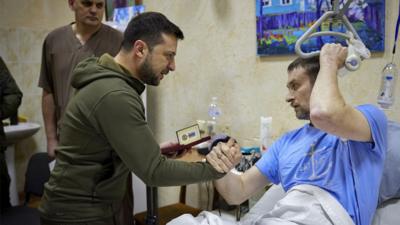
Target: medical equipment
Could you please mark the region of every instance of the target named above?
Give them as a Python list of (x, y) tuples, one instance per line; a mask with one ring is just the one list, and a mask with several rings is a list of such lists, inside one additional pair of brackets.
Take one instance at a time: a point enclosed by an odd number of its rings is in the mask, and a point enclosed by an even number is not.
[[(308, 58), (319, 55), (320, 51), (315, 51), (306, 53), (302, 51), (301, 46), (304, 42), (311, 38), (321, 36), (335, 36), (340, 37), (346, 39), (348, 46), (348, 55), (345, 62), (345, 68), (350, 71), (354, 71), (359, 68), (362, 60), (370, 57), (370, 51), (366, 48), (361, 39), (352, 25), (349, 21), (345, 14), (353, 0), (348, 0), (340, 10), (339, 7), (339, 0), (334, 0), (333, 2), (334, 6), (332, 11), (327, 11), (296, 41), (295, 47), (295, 51), (300, 57), (304, 58)], [(320, 25), (324, 22), (330, 20), (334, 20), (332, 21), (342, 22), (348, 31), (347, 33), (332, 31), (323, 31), (315, 32)]]
[(384, 109), (389, 109), (392, 105), (394, 102), (395, 98), (395, 94), (396, 84), (398, 77), (398, 70), (395, 64), (394, 63), (390, 63), (386, 65), (382, 71), (382, 74), (381, 83), (377, 99), (378, 104)]
[(396, 49), (396, 45), (400, 23), (400, 3), (399, 6), (399, 13), (397, 21), (394, 42), (394, 44), (392, 52), (392, 58), (391, 62), (386, 65), (382, 71), (381, 84), (378, 94), (377, 101), (380, 106), (384, 109), (388, 109), (393, 105), (395, 98), (396, 83), (399, 75), (399, 71), (395, 63), (393, 62)]

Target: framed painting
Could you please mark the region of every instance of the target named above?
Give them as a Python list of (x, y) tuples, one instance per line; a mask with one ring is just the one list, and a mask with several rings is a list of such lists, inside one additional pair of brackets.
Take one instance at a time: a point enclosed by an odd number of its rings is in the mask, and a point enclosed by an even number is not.
[(106, 21), (112, 21), (118, 23), (125, 23), (129, 22), (130, 18), (140, 13), (144, 12), (144, 5), (142, 4), (142, 0), (106, 0)]
[[(268, 55), (276, 55), (293, 54), (295, 51), (295, 44), (301, 35), (327, 11), (332, 9), (332, 1), (328, 0), (256, 0), (256, 24), (257, 46), (257, 54), (261, 56)], [(368, 49), (372, 52), (384, 51), (385, 17), (385, 0), (353, 0), (346, 13), (346, 16), (349, 20)], [(345, 45), (345, 40), (337, 37), (329, 36), (320, 36), (308, 40), (301, 46), (304, 52), (319, 50), (324, 43), (340, 42)], [(328, 30), (342, 32), (346, 32), (346, 27), (339, 21), (325, 22), (320, 26), (318, 31), (324, 31)], [(340, 0), (340, 5), (342, 6), (348, 1)]]

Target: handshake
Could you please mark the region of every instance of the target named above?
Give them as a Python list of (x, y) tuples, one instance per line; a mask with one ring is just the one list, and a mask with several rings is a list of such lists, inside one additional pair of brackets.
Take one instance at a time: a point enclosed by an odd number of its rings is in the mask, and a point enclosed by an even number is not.
[[(206, 161), (210, 163), (218, 172), (222, 173), (226, 173), (233, 169), (236, 165), (240, 163), (242, 156), (240, 149), (240, 147), (233, 138), (228, 138), (230, 137), (222, 135), (220, 136), (215, 136), (213, 141), (209, 148), (209, 152), (206, 156)], [(161, 152), (165, 155), (169, 155), (169, 157), (173, 157), (177, 155), (182, 154), (187, 150), (184, 145), (180, 145), (174, 141), (168, 141), (160, 144)]]
[(229, 138), (229, 140), (225, 143), (221, 141), (216, 144), (216, 145), (212, 147), (211, 151), (206, 155), (206, 159), (218, 172), (222, 173), (226, 173), (228, 172), (236, 166), (240, 161), (242, 157), (241, 150), (240, 152), (240, 147), (233, 138)]

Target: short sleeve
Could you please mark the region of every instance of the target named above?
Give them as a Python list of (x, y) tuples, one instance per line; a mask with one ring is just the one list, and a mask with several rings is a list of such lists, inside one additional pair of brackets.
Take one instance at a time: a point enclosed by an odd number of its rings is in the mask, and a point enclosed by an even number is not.
[(374, 146), (373, 150), (377, 150), (378, 151), (383, 152), (386, 150), (387, 146), (387, 120), (386, 116), (383, 111), (379, 109), (375, 106), (369, 104), (367, 105), (362, 105), (357, 107), (358, 110), (364, 115), (367, 120), (369, 124), (373, 141), (374, 145)]
[(47, 44), (48, 40), (48, 38), (46, 38), (43, 44), (42, 49), (42, 57), (40, 73), (39, 79), (38, 86), (50, 93), (53, 93), (54, 90), (52, 86), (52, 79), (50, 66), (51, 64), (51, 59), (49, 51)]
[(260, 171), (262, 174), (268, 178), (268, 180), (275, 184), (279, 184), (280, 183), (279, 174), (279, 163), (278, 156), (282, 138), (272, 144), (270, 148), (262, 155), (261, 159), (257, 161), (256, 166)]

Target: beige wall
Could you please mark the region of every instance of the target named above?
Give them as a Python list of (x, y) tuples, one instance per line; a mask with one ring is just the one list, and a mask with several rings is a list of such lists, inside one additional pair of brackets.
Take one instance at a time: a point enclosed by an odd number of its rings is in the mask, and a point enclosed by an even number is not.
[[(287, 131), (304, 123), (295, 119), (293, 111), (284, 101), (286, 90), (285, 86), (287, 65), (294, 59), (295, 55), (276, 57), (260, 57), (256, 56), (255, 27), (255, 0), (162, 0), (149, 0), (144, 2), (147, 11), (160, 11), (181, 27), (185, 34), (185, 40), (180, 42), (176, 59), (177, 63), (177, 70), (167, 76), (158, 88), (150, 87), (148, 94), (148, 112), (150, 124), (158, 140), (162, 141), (174, 138), (176, 130), (195, 123), (196, 119), (207, 119), (207, 107), (212, 96), (218, 96), (223, 113), (220, 123), (229, 126), (231, 135), (237, 138), (241, 143), (250, 144), (258, 137), (260, 116), (273, 116), (273, 139)], [(37, 86), (41, 55), (41, 45), (46, 34), (52, 29), (70, 22), (73, 18), (65, 0), (0, 0), (0, 52), (24, 93), (20, 114), (28, 116), (31, 121), (42, 123), (40, 105), (41, 90)], [(373, 55), (372, 59), (363, 62), (361, 69), (339, 80), (344, 96), (350, 104), (375, 103), (382, 69), (391, 58), (390, 54), (394, 39), (393, 34), (399, 1), (386, 0), (386, 35), (385, 52)], [(17, 170), (19, 175), (18, 186), (22, 190), (23, 175), (29, 155), (36, 151), (46, 151), (43, 128), (34, 138), (28, 139), (17, 146)], [(175, 188), (161, 188), (160, 193), (160, 206), (175, 201), (177, 197)], [(400, 121), (400, 85), (398, 80), (396, 96), (397, 100), (392, 110), (386, 112), (390, 119)], [(395, 61), (400, 67), (400, 54), (396, 55)], [(197, 194), (190, 201), (197, 205)]]

